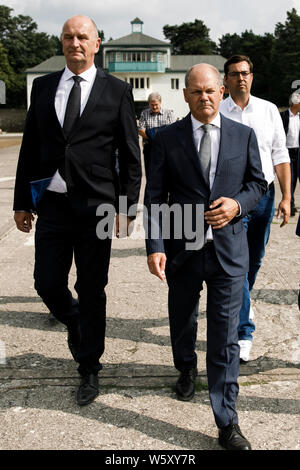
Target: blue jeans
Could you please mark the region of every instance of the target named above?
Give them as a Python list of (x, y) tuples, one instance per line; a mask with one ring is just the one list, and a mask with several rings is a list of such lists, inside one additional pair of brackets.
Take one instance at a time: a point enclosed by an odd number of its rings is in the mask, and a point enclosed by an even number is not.
[(252, 334), (255, 329), (255, 324), (249, 319), (250, 307), (250, 293), (253, 287), (265, 253), (265, 248), (268, 242), (270, 233), (271, 225), (275, 213), (274, 201), (275, 193), (273, 185), (266, 193), (255, 207), (243, 220), (244, 226), (247, 232), (248, 243), (249, 247), (249, 272), (245, 275), (245, 279), (243, 289), (243, 300), (242, 307), (240, 311), (240, 321), (238, 329), (239, 340), (252, 340)]

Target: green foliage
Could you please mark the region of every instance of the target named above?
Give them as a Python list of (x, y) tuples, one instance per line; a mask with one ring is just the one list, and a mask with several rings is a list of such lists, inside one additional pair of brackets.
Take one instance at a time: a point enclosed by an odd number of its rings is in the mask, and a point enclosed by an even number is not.
[(254, 65), (254, 77), (255, 77), (252, 88), (252, 92), (253, 94), (262, 98), (269, 99), (270, 97), (270, 90), (272, 75), (271, 76), (272, 54), (274, 43), (274, 35), (267, 33), (264, 35), (257, 35), (250, 31), (247, 30), (240, 35), (236, 34), (229, 34), (223, 35), (219, 41), (218, 51), (223, 57), (228, 58), (234, 55), (245, 55), (249, 57)]
[(271, 70), (273, 78), (271, 86), (271, 98), (277, 103), (282, 106), (287, 104), (288, 98), (293, 91), (292, 86), (293, 82), (300, 79), (300, 17), (297, 13), (296, 9), (293, 9), (289, 12), (287, 12), (287, 19), (285, 23), (277, 23), (275, 30), (275, 42), (272, 57), (272, 65)]
[(165, 36), (171, 43), (174, 54), (186, 55), (193, 54), (199, 55), (204, 54), (219, 54), (228, 59), (233, 55), (240, 54), (249, 56), (254, 65), (254, 79), (252, 89), (254, 95), (274, 102), (279, 106), (287, 106), (288, 98), (293, 91), (291, 87), (293, 82), (300, 79), (300, 18), (295, 8), (287, 12), (287, 19), (284, 24), (278, 23), (275, 27), (274, 34), (268, 33), (259, 36), (251, 30), (247, 30), (240, 34), (233, 34), (227, 33), (220, 38), (217, 45), (209, 38), (209, 30), (201, 20), (196, 20), (192, 23), (184, 23), (179, 26), (164, 26), (163, 31)]
[(216, 50), (216, 44), (209, 38), (209, 29), (207, 28), (202, 20), (195, 19), (194, 23), (184, 23), (180, 26), (176, 25), (172, 26), (166, 25), (163, 28), (164, 35), (172, 43), (172, 53), (175, 55), (187, 55), (200, 54), (207, 55), (214, 54)]
[(26, 79), (24, 73), (26, 69), (34, 66), (52, 56), (58, 53), (60, 40), (55, 36), (50, 36), (46, 33), (37, 31), (37, 25), (30, 16), (19, 15), (17, 16), (12, 16), (13, 9), (0, 4), (0, 41), (1, 47), (0, 51), (2, 70), (1, 66), (1, 73), (6, 77), (2, 79), (6, 82), (7, 94), (7, 106), (16, 107), (21, 107), (26, 106)]

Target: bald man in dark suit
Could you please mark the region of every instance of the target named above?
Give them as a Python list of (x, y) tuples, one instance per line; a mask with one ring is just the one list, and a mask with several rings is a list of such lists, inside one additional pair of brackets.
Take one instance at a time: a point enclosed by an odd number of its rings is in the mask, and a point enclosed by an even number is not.
[[(77, 397), (78, 405), (85, 405), (93, 401), (98, 393), (98, 372), (103, 368), (99, 361), (104, 351), (106, 311), (106, 300), (105, 289), (109, 265), (111, 244), (111, 233), (104, 239), (97, 237), (96, 230), (100, 219), (96, 215), (97, 207), (107, 204), (116, 209), (119, 195), (125, 196), (129, 212), (138, 201), (141, 173), (139, 143), (132, 94), (130, 85), (106, 73), (94, 65), (94, 56), (99, 51), (100, 41), (95, 23), (85, 16), (78, 15), (67, 20), (63, 27), (61, 39), (66, 62), (66, 69), (36, 79), (33, 83), (30, 108), (27, 117), (17, 170), (14, 205), (16, 226), (20, 230), (28, 233), (32, 229), (33, 210), (37, 212), (35, 243), (35, 288), (53, 315), (67, 326), (69, 347), (74, 358), (79, 364), (78, 370), (82, 378)], [(47, 181), (47, 187), (36, 208), (33, 205), (30, 182), (40, 180)], [(68, 277), (74, 255), (77, 274), (75, 287), (79, 298), (74, 300), (68, 287)], [(116, 171), (116, 151), (118, 151), (119, 174)]]

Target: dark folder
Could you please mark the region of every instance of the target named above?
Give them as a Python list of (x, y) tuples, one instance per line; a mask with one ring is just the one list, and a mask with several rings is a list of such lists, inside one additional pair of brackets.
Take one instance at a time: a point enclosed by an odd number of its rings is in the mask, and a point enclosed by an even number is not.
[(37, 180), (30, 182), (31, 191), (33, 206), (36, 210), (38, 202), (42, 199), (42, 198), (45, 191), (49, 185), (53, 177), (49, 177), (51, 178), (48, 178)]

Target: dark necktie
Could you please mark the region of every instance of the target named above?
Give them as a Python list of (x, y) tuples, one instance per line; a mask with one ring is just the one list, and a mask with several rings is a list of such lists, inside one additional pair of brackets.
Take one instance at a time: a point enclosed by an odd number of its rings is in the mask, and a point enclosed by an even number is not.
[[(63, 125), (63, 130), (67, 139), (76, 121), (80, 117), (81, 95), (81, 90), (80, 83), (83, 79), (81, 77), (74, 75), (73, 77), (74, 83), (68, 98)], [(64, 159), (59, 168), (59, 172), (63, 179), (66, 180), (65, 171), (65, 161)]]
[(209, 187), (210, 187), (209, 176), (210, 171), (211, 153), (211, 141), (210, 132), (213, 126), (212, 124), (206, 124), (202, 126), (204, 133), (202, 137), (200, 145), (199, 154), (200, 163), (205, 180), (208, 186)]
[(73, 77), (74, 83), (69, 96), (66, 108), (63, 126), (64, 134), (68, 137), (76, 121), (80, 117), (81, 95), (81, 90), (80, 83), (83, 79), (81, 77), (74, 75)]

